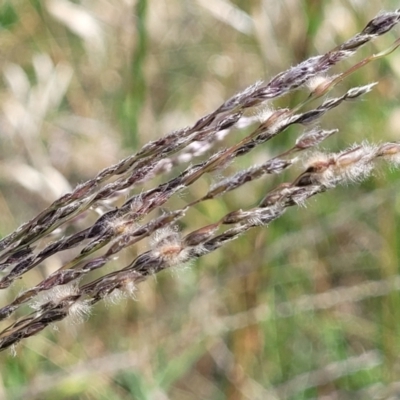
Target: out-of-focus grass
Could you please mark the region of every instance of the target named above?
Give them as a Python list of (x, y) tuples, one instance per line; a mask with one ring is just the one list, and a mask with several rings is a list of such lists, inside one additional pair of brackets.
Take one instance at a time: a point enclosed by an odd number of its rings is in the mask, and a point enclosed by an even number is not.
[[(97, 305), (90, 319), (81, 325), (63, 323), (23, 342), (17, 349), (17, 357), (1, 354), (0, 373), (0, 398), (75, 399), (337, 399), (365, 399), (398, 396), (400, 334), (398, 221), (398, 173), (386, 170), (359, 186), (341, 188), (308, 201), (308, 208), (292, 209), (266, 229), (259, 229), (184, 269), (165, 273), (140, 285), (136, 301)], [(19, 0), (0, 3), (0, 136), (0, 235), (4, 235), (38, 212), (67, 189), (162, 134), (188, 124), (218, 106), (226, 98), (260, 78), (267, 78), (308, 56), (328, 50), (360, 30), (381, 8), (392, 9), (399, 5), (394, 1), (371, 2), (330, 0), (325, 2), (200, 0), (191, 2), (171, 1), (83, 1), (49, 0), (44, 2)], [(362, 102), (347, 104), (326, 115), (320, 123), (324, 128), (339, 128), (341, 132), (324, 145), (333, 151), (355, 141), (397, 140), (399, 133), (400, 52), (367, 67), (344, 82), (338, 90), (378, 80), (380, 84)], [(191, 212), (181, 228), (194, 229), (215, 220), (226, 212), (254, 204), (275, 179), (269, 178), (226, 196), (217, 207), (205, 204)], [(239, 161), (243, 166), (254, 164), (292, 143), (299, 132), (297, 127)], [(390, 44), (396, 34), (392, 32), (360, 51), (359, 59)], [(33, 282), (59, 265), (60, 259), (51, 259), (39, 270), (24, 278)], [(277, 100), (275, 106), (291, 106), (304, 96), (304, 92)], [(24, 280), (16, 288), (0, 293), (0, 300), (11, 299), (20, 288), (31, 284)], [(356, 295), (366, 281), (377, 282), (377, 289)], [(337, 292), (338, 287), (354, 288), (346, 292)]]

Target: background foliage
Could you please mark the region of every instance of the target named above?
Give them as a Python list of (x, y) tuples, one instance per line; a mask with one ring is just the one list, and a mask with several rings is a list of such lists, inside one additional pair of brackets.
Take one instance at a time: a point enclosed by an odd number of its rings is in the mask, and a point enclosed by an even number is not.
[[(399, 397), (400, 308), (398, 259), (398, 172), (385, 170), (362, 184), (338, 189), (310, 200), (307, 207), (292, 209), (266, 229), (255, 230), (220, 250), (201, 259), (188, 268), (164, 272), (140, 285), (136, 300), (96, 306), (91, 317), (83, 324), (63, 323), (21, 343), (14, 358), (2, 352), (0, 366), (0, 397), (7, 399), (28, 398), (99, 399), (362, 399)], [(6, 235), (66, 191), (155, 138), (193, 122), (220, 105), (227, 98), (260, 78), (266, 79), (309, 56), (327, 51), (359, 31), (381, 9), (395, 9), (397, 1), (261, 1), (222, 0), (118, 1), (17, 0), (0, 2), (0, 236)], [(379, 80), (379, 84), (360, 102), (345, 104), (325, 116), (320, 123), (323, 128), (341, 130), (323, 145), (334, 152), (354, 142), (397, 140), (399, 133), (400, 52), (372, 64), (342, 83), (337, 91)], [(271, 177), (224, 196), (218, 203), (199, 205), (185, 220), (181, 230), (194, 229), (210, 223), (231, 210), (253, 206), (268, 187), (280, 182)], [(239, 161), (245, 168), (287, 148), (300, 130), (295, 128)], [(55, 270), (62, 261), (56, 256), (28, 274), (10, 290), (0, 292), (0, 302), (10, 301), (19, 291)], [(398, 28), (358, 52), (357, 60), (387, 47), (396, 36)], [(276, 107), (292, 106), (304, 97), (304, 93), (295, 93), (273, 102)], [(189, 202), (205, 189), (200, 181), (180, 201)], [(132, 258), (132, 252), (147, 249), (144, 245), (115, 261), (110, 270)], [(287, 175), (296, 177), (296, 168)]]

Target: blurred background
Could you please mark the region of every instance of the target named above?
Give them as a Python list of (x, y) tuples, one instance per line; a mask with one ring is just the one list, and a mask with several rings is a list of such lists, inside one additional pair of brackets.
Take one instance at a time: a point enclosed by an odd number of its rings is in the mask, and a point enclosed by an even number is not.
[[(267, 228), (253, 230), (240, 239), (186, 267), (167, 271), (141, 284), (134, 299), (98, 304), (85, 323), (62, 322), (19, 344), (15, 358), (8, 351), (0, 354), (0, 399), (214, 399), (400, 399), (400, 340), (399, 209), (399, 172), (384, 168), (362, 184), (335, 189), (308, 201), (307, 207), (293, 208)], [(270, 77), (312, 55), (324, 53), (360, 31), (379, 11), (398, 8), (398, 1), (326, 0), (322, 1), (214, 0), (75, 0), (0, 0), (0, 237), (5, 236), (77, 184), (94, 176), (99, 170), (138, 150), (142, 145), (173, 130), (189, 125), (253, 82)], [(326, 115), (320, 122), (321, 128), (341, 130), (322, 146), (334, 152), (356, 142), (398, 140), (400, 132), (400, 51), (357, 72), (333, 91), (339, 95), (352, 86), (380, 81), (373, 91), (358, 102), (346, 103)], [(255, 205), (268, 189), (301, 172), (301, 164), (282, 176), (257, 181), (212, 203), (199, 204), (181, 223), (184, 233), (213, 222), (229, 211)], [(291, 146), (302, 129), (297, 126), (236, 162), (236, 170), (261, 162)], [(0, 292), (1, 306), (58, 267), (62, 261), (54, 256), (12, 288)], [(399, 26), (334, 69), (341, 72), (363, 58), (389, 46), (399, 35)], [(234, 170), (208, 177), (166, 205), (177, 208), (203, 194), (207, 185)], [(273, 102), (274, 107), (292, 107), (307, 95), (300, 91)], [(114, 262), (109, 268), (123, 267), (135, 254), (148, 248), (146, 243)]]

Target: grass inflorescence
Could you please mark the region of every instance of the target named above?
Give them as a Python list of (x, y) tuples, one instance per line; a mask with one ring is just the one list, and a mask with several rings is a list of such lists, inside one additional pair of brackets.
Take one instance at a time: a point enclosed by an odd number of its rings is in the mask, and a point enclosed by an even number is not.
[[(84, 245), (79, 254), (37, 285), (24, 291), (13, 301), (0, 309), (0, 319), (8, 318), (23, 304), (34, 300), (40, 292), (52, 290), (61, 285), (74, 285), (74, 290), (66, 291), (64, 296), (50, 297), (32, 313), (19, 319), (0, 333), (0, 349), (4, 349), (40, 331), (51, 323), (61, 320), (77, 310), (77, 303), (84, 303), (88, 307), (108, 296), (115, 290), (123, 290), (168, 267), (184, 263), (213, 251), (254, 227), (267, 225), (281, 216), (288, 206), (301, 205), (309, 198), (343, 183), (360, 181), (371, 174), (377, 160), (385, 160), (396, 166), (400, 159), (400, 144), (394, 143), (355, 145), (339, 153), (327, 154), (320, 152), (310, 155), (307, 169), (292, 182), (283, 183), (269, 190), (258, 206), (249, 209), (231, 211), (219, 220), (192, 232), (181, 238), (174, 228), (179, 220), (184, 217), (188, 209), (203, 201), (211, 200), (267, 174), (279, 174), (294, 163), (299, 152), (313, 148), (337, 131), (312, 128), (299, 137), (292, 148), (258, 166), (239, 172), (213, 185), (203, 197), (188, 204), (182, 209), (164, 212), (161, 216), (143, 224), (138, 221), (152, 211), (163, 206), (165, 202), (178, 192), (187, 188), (205, 174), (222, 169), (236, 158), (245, 155), (255, 148), (287, 130), (293, 124), (312, 125), (324, 114), (344, 102), (357, 99), (372, 90), (373, 84), (351, 88), (339, 97), (327, 98), (315, 108), (301, 112), (304, 105), (322, 97), (347, 76), (367, 63), (394, 51), (400, 44), (399, 39), (386, 51), (363, 60), (341, 74), (330, 77), (326, 75), (331, 67), (354, 54), (361, 46), (392, 29), (400, 20), (400, 11), (379, 14), (358, 34), (325, 54), (311, 58), (277, 75), (267, 83), (259, 82), (239, 93), (224, 103), (216, 110), (197, 121), (193, 126), (176, 131), (146, 145), (137, 153), (102, 171), (95, 177), (80, 185), (57, 200), (37, 216), (0, 241), (3, 276), (0, 281), (0, 288), (5, 289), (25, 273), (58, 252)], [(196, 142), (212, 142), (217, 133), (234, 128), (248, 109), (302, 87), (320, 74), (326, 74), (318, 83), (309, 86), (311, 91), (308, 98), (294, 108), (270, 110), (251, 132), (236, 144), (216, 152), (206, 161), (191, 166), (172, 179), (153, 188), (128, 197), (123, 204), (101, 215), (95, 223), (81, 231), (49, 243), (39, 252), (35, 251), (35, 243), (91, 208), (97, 207), (107, 199), (117, 197), (120, 191), (134, 188), (137, 183), (151, 179), (164, 159)], [(129, 265), (83, 285), (75, 283), (91, 272), (101, 268), (120, 251), (151, 235), (163, 237), (154, 241), (154, 248), (138, 256)], [(92, 253), (101, 249), (109, 246), (102, 256), (91, 257)], [(223, 225), (229, 226), (223, 233), (218, 232)]]
[[(296, 242), (292, 237), (303, 230), (294, 222), (286, 225), (284, 233), (274, 237), (273, 224), (285, 218), (288, 210), (296, 208), (306, 213), (319, 203), (315, 201), (304, 211), (313, 196), (336, 199), (331, 191), (341, 185), (344, 196), (350, 185), (358, 185), (381, 172), (399, 168), (400, 144), (397, 140), (379, 140), (363, 135), (355, 145), (348, 137), (351, 133), (333, 126), (325, 127), (324, 117), (331, 114), (340, 115), (342, 109), (350, 110), (363, 100), (368, 102), (379, 88), (379, 79), (346, 86), (347, 81), (370, 64), (382, 65), (400, 45), (400, 38), (377, 51), (371, 50), (371, 42), (395, 28), (400, 19), (400, 10), (379, 13), (358, 33), (324, 53), (308, 58), (265, 81), (258, 81), (239, 92), (190, 125), (154, 139), (120, 161), (105, 168), (70, 191), (66, 190), (34, 217), (0, 239), (0, 291), (13, 293), (12, 297), (2, 296), (0, 306), (0, 350), (14, 349), (18, 343), (29, 343), (28, 337), (36, 336), (47, 327), (67, 318), (73, 323), (90, 320), (95, 305), (102, 301), (107, 305), (136, 296), (144, 282), (168, 269), (176, 270), (181, 265), (193, 266), (197, 259), (201, 275), (203, 257), (218, 250), (215, 254), (229, 252), (227, 244), (243, 236), (253, 238), (254, 227), (273, 232), (267, 244), (255, 245), (273, 254), (275, 244), (277, 259)], [(211, 337), (247, 328), (253, 324), (271, 323), (264, 331), (270, 331), (277, 320), (290, 320), (302, 313), (316, 313), (381, 296), (388, 296), (399, 290), (398, 275), (373, 280), (369, 277), (354, 287), (337, 287), (315, 294), (304, 294), (294, 300), (278, 297), (255, 305), (254, 298), (262, 297), (260, 291), (249, 289), (248, 309), (221, 318), (216, 311), (208, 315), (195, 305), (193, 315), (202, 315), (214, 323), (203, 322), (203, 332)], [(382, 364), (381, 352), (374, 348), (328, 362), (321, 367), (310, 363), (307, 369), (288, 376), (279, 358), (287, 361), (285, 345), (279, 346), (272, 362), (281, 366), (268, 390), (260, 389), (247, 375), (240, 387), (237, 367), (223, 344), (218, 343), (207, 350), (215, 363), (243, 393), (259, 393), (260, 398), (287, 398), (316, 387), (322, 387), (353, 373), (374, 368)], [(123, 101), (122, 124), (140, 130), (139, 115), (145, 108), (145, 85), (131, 82)], [(134, 55), (133, 69), (144, 81), (148, 34), (141, 20), (138, 48)], [(71, 72), (64, 66), (64, 70), (54, 68), (54, 79), (69, 81)], [(332, 151), (321, 147), (334, 141), (347, 144)], [(199, 221), (194, 215), (213, 207), (217, 210)], [(144, 19), (149, 5), (145, 0), (136, 6)], [(352, 211), (349, 199), (343, 206), (343, 218)], [(133, 136), (125, 141), (136, 146), (139, 139)], [(368, 114), (358, 118), (368, 126)], [(49, 268), (45, 268), (49, 260), (58, 260)], [(36, 270), (36, 280), (26, 278)], [(201, 301), (213, 301), (211, 297), (202, 296)], [(24, 286), (12, 292), (21, 280)], [(246, 274), (239, 265), (237, 275)], [(354, 60), (356, 53), (361, 53), (361, 60)], [(256, 286), (256, 280), (249, 282), (245, 285)], [(251, 191), (255, 185), (262, 190)]]

